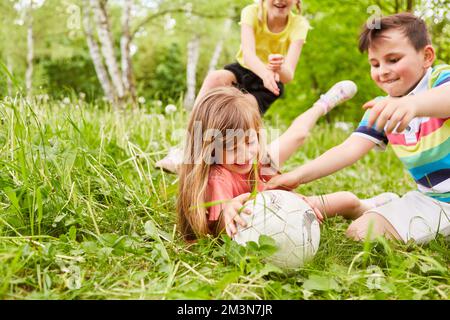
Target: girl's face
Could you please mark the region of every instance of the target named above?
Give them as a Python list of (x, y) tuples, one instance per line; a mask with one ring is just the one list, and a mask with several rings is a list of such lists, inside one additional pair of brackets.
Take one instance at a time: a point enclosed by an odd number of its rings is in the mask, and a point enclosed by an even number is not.
[(267, 9), (271, 16), (275, 18), (284, 18), (288, 16), (291, 10), (294, 5), (298, 0), (267, 0)]
[(258, 136), (254, 130), (250, 130), (252, 132), (239, 139), (233, 143), (230, 143), (230, 145), (224, 146), (223, 157), (223, 166), (228, 170), (241, 174), (245, 174), (249, 173), (252, 169), (253, 164), (257, 159), (259, 148), (259, 141)]

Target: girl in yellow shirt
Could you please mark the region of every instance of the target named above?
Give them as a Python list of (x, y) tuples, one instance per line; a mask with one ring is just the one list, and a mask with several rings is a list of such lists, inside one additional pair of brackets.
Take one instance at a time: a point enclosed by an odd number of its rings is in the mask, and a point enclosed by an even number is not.
[(283, 92), (285, 84), (293, 80), (295, 71), (309, 27), (309, 23), (303, 16), (294, 14), (292, 10), (295, 5), (299, 13), (301, 13), (301, 0), (259, 0), (259, 3), (246, 6), (241, 13), (241, 45), (236, 57), (237, 62), (225, 66), (224, 70), (218, 70), (210, 73), (205, 79), (197, 97), (197, 101), (208, 91), (215, 87), (233, 85), (248, 92), (258, 103), (261, 114), (265, 113), (269, 107)]

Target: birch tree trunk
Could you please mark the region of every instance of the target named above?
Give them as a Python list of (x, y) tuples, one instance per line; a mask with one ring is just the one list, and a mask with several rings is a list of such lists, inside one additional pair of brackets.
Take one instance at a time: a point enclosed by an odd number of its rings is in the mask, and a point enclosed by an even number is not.
[(83, 15), (83, 24), (86, 37), (87, 43), (97, 76), (105, 95), (110, 102), (114, 103), (116, 100), (117, 93), (112, 85), (108, 74), (103, 63), (102, 57), (100, 51), (98, 44), (95, 39), (93, 34), (93, 30), (90, 15), (91, 17), (91, 12), (88, 1), (86, 0), (83, 1), (84, 6)]
[(224, 23), (224, 27), (222, 36), (217, 43), (212, 57), (209, 64), (208, 73), (215, 70), (221, 54), (223, 48), (223, 44), (226, 37), (231, 27), (232, 21), (231, 19), (226, 19)]
[(120, 42), (121, 50), (122, 81), (124, 86), (124, 90), (128, 93), (133, 102), (137, 101), (136, 100), (136, 93), (135, 86), (133, 78), (133, 73), (131, 57), (130, 48), (131, 39), (130, 28), (130, 21), (131, 9), (133, 0), (124, 0), (124, 7), (122, 17), (122, 34)]
[(104, 4), (104, 2), (100, 0), (90, 0), (91, 5), (96, 23), (99, 40), (101, 44), (101, 51), (105, 60), (106, 65), (113, 84), (118, 95), (119, 100), (122, 100), (124, 96), (124, 88), (121, 75), (117, 61), (114, 53), (114, 49), (108, 18)]
[(195, 99), (196, 77), (196, 72), (199, 55), (200, 40), (199, 35), (195, 34), (188, 44), (187, 53), (188, 54), (187, 59), (187, 70), (186, 74), (187, 78), (187, 90), (184, 101), (184, 105), (186, 109), (191, 110), (193, 106)]
[(27, 13), (27, 20), (28, 24), (27, 33), (27, 65), (25, 77), (26, 92), (28, 97), (31, 97), (32, 91), (33, 64), (34, 54), (34, 47), (33, 30), (33, 26), (32, 7), (33, 3), (31, 0), (30, 7)]

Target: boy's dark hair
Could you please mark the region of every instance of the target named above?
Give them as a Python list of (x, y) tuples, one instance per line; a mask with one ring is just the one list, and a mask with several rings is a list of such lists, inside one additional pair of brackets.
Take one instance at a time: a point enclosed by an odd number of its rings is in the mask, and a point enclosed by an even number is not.
[(366, 52), (373, 42), (382, 35), (384, 31), (392, 29), (398, 29), (402, 30), (413, 46), (418, 51), (431, 44), (431, 39), (425, 22), (420, 18), (410, 13), (405, 13), (407, 12), (381, 17), (379, 23), (379, 27), (371, 27), (368, 25), (375, 26), (377, 21), (372, 20), (372, 23), (365, 23), (359, 39), (359, 48), (360, 52)]

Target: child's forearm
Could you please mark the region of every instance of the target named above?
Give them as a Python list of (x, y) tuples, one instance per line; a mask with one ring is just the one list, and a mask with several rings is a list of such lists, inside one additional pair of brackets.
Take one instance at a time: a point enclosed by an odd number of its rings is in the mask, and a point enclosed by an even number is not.
[(267, 69), (266, 65), (254, 54), (250, 53), (245, 53), (244, 51), (244, 61), (245, 63), (250, 69), (252, 71), (261, 78), (264, 78), (264, 73)]
[(292, 81), (294, 77), (294, 73), (290, 68), (285, 65), (282, 65), (280, 71), (278, 71), (278, 73), (280, 77), (280, 81), (284, 84), (286, 84)]
[(413, 97), (416, 101), (417, 105), (416, 114), (417, 117), (427, 117), (442, 118), (446, 118), (450, 117), (450, 85), (444, 85), (446, 86), (437, 87), (429, 90), (423, 93), (417, 95)]
[(366, 139), (356, 136), (350, 136), (345, 142), (329, 150), (314, 160), (294, 170), (297, 178), (301, 185), (332, 174), (353, 164), (369, 152), (373, 148), (374, 143)]
[(294, 79), (295, 71), (303, 48), (304, 40), (299, 39), (291, 43), (285, 61), (281, 66), (281, 70), (278, 72), (280, 77), (280, 81), (285, 84), (288, 83)]
[(341, 146), (337, 146), (329, 150), (316, 159), (301, 166), (295, 169), (295, 174), (300, 184), (304, 184), (321, 178), (332, 174), (354, 163), (354, 161), (349, 160), (344, 156), (343, 151)]

